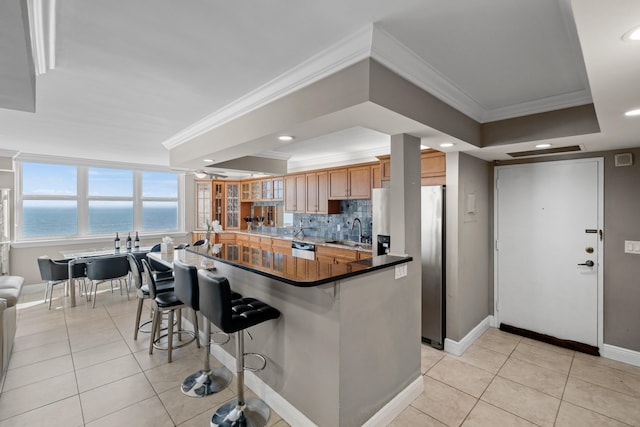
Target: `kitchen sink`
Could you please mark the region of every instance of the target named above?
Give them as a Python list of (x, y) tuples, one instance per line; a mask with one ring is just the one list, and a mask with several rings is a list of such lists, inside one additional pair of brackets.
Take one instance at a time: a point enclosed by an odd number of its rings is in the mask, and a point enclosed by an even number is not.
[(346, 240), (331, 240), (329, 241), (325, 241), (326, 244), (333, 244), (347, 246), (351, 247), (362, 248), (369, 247), (370, 245), (354, 241)]

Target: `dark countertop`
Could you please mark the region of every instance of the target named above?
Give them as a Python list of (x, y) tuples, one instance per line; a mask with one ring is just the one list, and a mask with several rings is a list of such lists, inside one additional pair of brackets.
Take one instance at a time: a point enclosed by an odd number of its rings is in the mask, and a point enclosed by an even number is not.
[(171, 266), (175, 255), (182, 261), (201, 267), (206, 265), (207, 260), (224, 263), (298, 287), (312, 287), (348, 278), (405, 263), (412, 261), (412, 257), (387, 255), (368, 258), (344, 264), (329, 264), (314, 260), (309, 260), (279, 253), (264, 250), (247, 248), (244, 252), (238, 245), (217, 244), (218, 253), (213, 253), (205, 246), (193, 248), (189, 247), (185, 250), (176, 250), (174, 254), (151, 253), (148, 255)]

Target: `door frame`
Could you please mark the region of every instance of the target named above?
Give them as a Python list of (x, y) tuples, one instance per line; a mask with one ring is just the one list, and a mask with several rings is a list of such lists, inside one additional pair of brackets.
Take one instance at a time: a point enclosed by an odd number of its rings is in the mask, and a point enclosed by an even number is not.
[(494, 257), (494, 289), (493, 308), (495, 325), (499, 327), (500, 323), (500, 316), (498, 308), (499, 285), (498, 268), (498, 252), (497, 248), (498, 240), (498, 181), (499, 179), (497, 171), (503, 169), (522, 167), (529, 167), (538, 164), (552, 163), (555, 165), (564, 165), (580, 163), (591, 163), (595, 162), (597, 165), (598, 177), (597, 181), (598, 215), (597, 228), (602, 231), (602, 239), (597, 239), (597, 260), (598, 264), (597, 281), (597, 341), (599, 349), (602, 355), (604, 341), (603, 308), (604, 290), (603, 283), (604, 261), (604, 244), (606, 236), (604, 233), (604, 157), (594, 157), (592, 158), (586, 158), (570, 160), (564, 160), (536, 161), (529, 163), (522, 163), (498, 166), (494, 167), (493, 186), (494, 210), (493, 216), (495, 221), (493, 225), (494, 231), (493, 253)]

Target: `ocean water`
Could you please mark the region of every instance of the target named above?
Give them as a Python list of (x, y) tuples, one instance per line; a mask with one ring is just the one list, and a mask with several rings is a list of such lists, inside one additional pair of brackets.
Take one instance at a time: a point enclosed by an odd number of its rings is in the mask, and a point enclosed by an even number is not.
[[(69, 236), (78, 234), (77, 222), (77, 209), (73, 207), (25, 207), (23, 211), (23, 225), (22, 236), (27, 237), (50, 236)], [(128, 232), (135, 233), (133, 221), (133, 210), (129, 208), (91, 208), (89, 212), (88, 234), (102, 234), (119, 232), (122, 239)], [(165, 207), (153, 207), (143, 209), (143, 219), (142, 229), (136, 231), (165, 231), (177, 229), (177, 209)]]

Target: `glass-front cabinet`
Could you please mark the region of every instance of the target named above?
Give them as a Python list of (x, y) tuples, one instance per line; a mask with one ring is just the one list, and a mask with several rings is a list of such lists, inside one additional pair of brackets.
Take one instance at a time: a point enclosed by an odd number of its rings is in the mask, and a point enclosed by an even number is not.
[(224, 218), (224, 183), (220, 181), (213, 181), (212, 185), (213, 193), (213, 206), (212, 204), (213, 212), (213, 220), (217, 220), (221, 226), (225, 227)]
[(225, 192), (226, 196), (225, 203), (225, 223), (226, 229), (240, 229), (240, 184), (236, 182), (225, 182)]
[(206, 222), (211, 220), (212, 194), (212, 181), (195, 181), (196, 205), (196, 209), (195, 228), (198, 230), (206, 230), (207, 226)]

